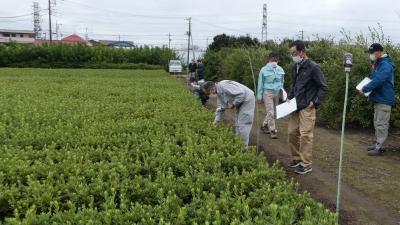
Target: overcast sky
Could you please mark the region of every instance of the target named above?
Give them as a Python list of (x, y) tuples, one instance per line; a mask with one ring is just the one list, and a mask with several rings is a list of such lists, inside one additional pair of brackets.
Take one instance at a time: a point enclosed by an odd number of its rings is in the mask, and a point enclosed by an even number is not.
[[(185, 18), (191, 16), (193, 25), (193, 43), (202, 47), (206, 46), (207, 38), (210, 43), (213, 36), (222, 33), (239, 35), (249, 34), (254, 37), (260, 38), (261, 34), (262, 14), (262, 7), (265, 2), (268, 6), (268, 39), (276, 39), (297, 37), (303, 29), (305, 38), (312, 38), (316, 34), (322, 37), (330, 35), (337, 39), (341, 38), (340, 31), (342, 27), (352, 33), (367, 32), (368, 26), (376, 26), (379, 22), (383, 27), (385, 34), (389, 35), (395, 43), (400, 43), (400, 0), (394, 0), (268, 0), (203, 0), (197, 1), (179, 0), (57, 0), (53, 21), (61, 24), (59, 33), (65, 36), (74, 32), (84, 36), (87, 28), (89, 39), (99, 39), (130, 40), (140, 44), (150, 44), (159, 45), (168, 44), (168, 33), (172, 34), (172, 46), (176, 48), (184, 48), (186, 41), (185, 34), (189, 23)], [(32, 12), (32, 1), (26, 0), (1, 0), (0, 17), (0, 28), (19, 29), (32, 29), (32, 15), (26, 15)], [(44, 31), (48, 32), (47, 0), (38, 0), (42, 9), (42, 27)], [(14, 18), (3, 18), (9, 16), (22, 16)]]

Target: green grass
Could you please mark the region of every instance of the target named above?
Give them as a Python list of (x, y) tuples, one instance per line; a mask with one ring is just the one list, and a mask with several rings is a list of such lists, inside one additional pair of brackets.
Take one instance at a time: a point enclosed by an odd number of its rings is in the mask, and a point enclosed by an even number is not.
[(181, 83), (161, 71), (95, 70), (0, 69), (0, 147), (0, 222), (7, 224), (273, 224), (336, 224), (336, 215), (317, 203), (307, 194), (297, 192), (297, 184), (287, 180), (284, 171), (276, 165), (268, 166), (263, 155), (257, 155), (254, 149), (246, 149), (239, 138), (233, 135), (228, 127), (210, 128), (213, 114), (202, 107), (199, 101), (182, 87)]

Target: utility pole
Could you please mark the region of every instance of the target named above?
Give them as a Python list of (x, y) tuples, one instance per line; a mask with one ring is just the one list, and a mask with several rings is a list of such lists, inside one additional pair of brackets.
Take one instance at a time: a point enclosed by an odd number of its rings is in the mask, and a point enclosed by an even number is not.
[(299, 31), (301, 34), (301, 40), (304, 40), (304, 30)]
[(49, 24), (49, 32), (50, 44), (52, 44), (52, 29), (51, 14), (52, 14), (51, 9), (51, 0), (48, 0), (48, 8)]
[(85, 31), (85, 38), (87, 42), (89, 38), (88, 35), (88, 29), (86, 26)]
[[(266, 43), (268, 37), (267, 36), (267, 4), (264, 4), (263, 7), (263, 16), (262, 31), (261, 42), (264, 42), (264, 39)], [(265, 40), (264, 38), (265, 36)]]
[(187, 33), (188, 37), (188, 41), (187, 56), (187, 65), (189, 65), (190, 55), (189, 57), (190, 51), (191, 35), (191, 17), (188, 17), (187, 19), (189, 23), (188, 31)]
[(168, 48), (171, 49), (171, 40), (172, 42), (171, 38), (171, 34), (169, 32), (168, 37), (169, 37), (168, 42), (169, 40), (168, 44)]

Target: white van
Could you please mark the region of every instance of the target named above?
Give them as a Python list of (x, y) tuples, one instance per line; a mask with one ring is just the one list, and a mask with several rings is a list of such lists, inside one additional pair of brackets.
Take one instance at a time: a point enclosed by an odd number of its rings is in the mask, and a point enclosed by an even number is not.
[(183, 70), (182, 64), (180, 60), (170, 60), (169, 62), (168, 69), (170, 74), (180, 74), (184, 71)]

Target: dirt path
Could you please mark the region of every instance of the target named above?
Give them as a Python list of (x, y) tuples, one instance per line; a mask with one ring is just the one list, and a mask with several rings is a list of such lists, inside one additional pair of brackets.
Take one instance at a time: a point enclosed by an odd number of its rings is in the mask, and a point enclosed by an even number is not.
[[(400, 140), (396, 133), (391, 135), (388, 142), (388, 151), (384, 157), (367, 157), (366, 147), (373, 142), (372, 131), (346, 131), (345, 149), (344, 160), (341, 205), (341, 224), (352, 225), (400, 225)], [(323, 203), (332, 210), (336, 210), (337, 174), (339, 154), (340, 132), (323, 128), (317, 126), (315, 132), (313, 173), (301, 176), (295, 174), (292, 169), (287, 166), (290, 160), (290, 156), (286, 141), (287, 137), (287, 120), (278, 120), (279, 139), (275, 140), (270, 139), (267, 135), (260, 132), (258, 141), (259, 149), (264, 151), (270, 164), (278, 160), (287, 173), (288, 177), (296, 179), (300, 185), (300, 190), (310, 192), (313, 198)], [(257, 134), (260, 130), (254, 123), (251, 137), (251, 145), (257, 145)], [(233, 111), (228, 111), (225, 116), (225, 122), (232, 124), (234, 120)], [(258, 123), (262, 123), (264, 112), (263, 107), (258, 106)], [(206, 106), (211, 110), (215, 109), (216, 101), (212, 98)]]

